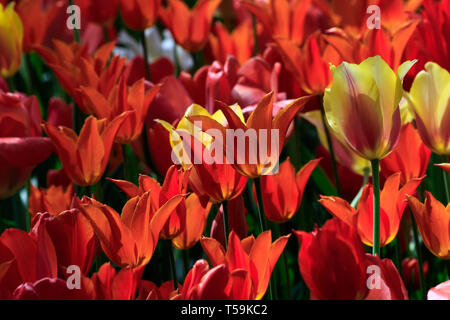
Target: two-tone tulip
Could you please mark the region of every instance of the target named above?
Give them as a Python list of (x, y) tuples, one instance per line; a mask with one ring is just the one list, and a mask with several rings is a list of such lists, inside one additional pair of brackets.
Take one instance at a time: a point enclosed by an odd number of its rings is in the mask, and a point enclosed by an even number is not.
[(333, 80), (331, 87), (325, 90), (324, 99), (324, 107), (329, 125), (338, 139), (344, 142), (362, 157), (368, 160), (381, 159), (388, 155), (395, 147), (399, 139), (401, 124), (400, 110), (398, 106), (403, 94), (402, 79), (414, 62), (407, 61), (400, 66), (396, 74), (378, 55), (367, 59), (358, 65), (344, 62), (337, 67), (332, 67)]
[(445, 69), (433, 62), (429, 62), (425, 64), (425, 69), (418, 73), (413, 82), (410, 92), (406, 96), (415, 114), (416, 122), (419, 133), (424, 143), (434, 152), (441, 155), (450, 155), (450, 129), (449, 125), (450, 121), (450, 73)]

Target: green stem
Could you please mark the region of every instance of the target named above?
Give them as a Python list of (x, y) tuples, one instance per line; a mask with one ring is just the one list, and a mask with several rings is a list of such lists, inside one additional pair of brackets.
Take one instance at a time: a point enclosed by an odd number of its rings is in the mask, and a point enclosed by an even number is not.
[(335, 154), (332, 141), (330, 132), (327, 124), (323, 103), (323, 97), (322, 95), (318, 95), (318, 100), (319, 106), (321, 113), (322, 122), (324, 129), (331, 158), (332, 164), (333, 174), (336, 186), (337, 194), (339, 197), (341, 193), (340, 190), (340, 185), (338, 173), (337, 168), (337, 163)]
[(125, 144), (122, 144), (123, 162), (123, 169), (124, 179), (128, 181), (132, 181), (130, 180), (129, 167), (126, 146)]
[(15, 88), (14, 81), (13, 77), (10, 77), (5, 79), (7, 83), (9, 90), (9, 92), (14, 92)]
[(224, 234), (225, 251), (228, 247), (228, 243), (229, 225), (229, 218), (228, 207), (228, 203), (227, 201), (223, 201), (222, 203), (223, 215)]
[(190, 262), (189, 251), (187, 248), (186, 250), (182, 250), (183, 263), (184, 269), (184, 277), (186, 277), (189, 271), (190, 267)]
[(263, 232), (268, 229), (267, 228), (265, 218), (264, 204), (263, 203), (261, 187), (260, 179), (259, 177), (254, 179), (255, 186), (256, 190), (258, 205), (257, 207), (258, 211), (259, 218), (261, 230), (261, 232)]
[(172, 275), (173, 285), (174, 283), (174, 289), (178, 290), (178, 284), (176, 266), (175, 261), (173, 248), (171, 240), (167, 240), (168, 250), (169, 251), (170, 267)]
[(141, 40), (141, 44), (143, 49), (145, 69), (146, 74), (146, 78), (149, 82), (151, 79), (151, 77), (149, 64), (148, 59), (149, 55), (148, 54), (148, 50), (146, 44), (145, 32), (141, 30), (140, 34)]
[(420, 243), (419, 240), (419, 233), (418, 231), (416, 222), (411, 210), (410, 211), (409, 209), (412, 223), (413, 234), (416, 252), (418, 261), (419, 269), (419, 274), (420, 288), (422, 297), (422, 301), (426, 299), (426, 285), (423, 268), (423, 261)]
[[(260, 177), (254, 179), (255, 186), (256, 190), (258, 205), (257, 209), (258, 207), (259, 219), (261, 228), (261, 232), (263, 232), (268, 229), (267, 228), (265, 218), (265, 214), (262, 196), (261, 186)], [(272, 287), (272, 277), (269, 282), (268, 291), (269, 300), (273, 300)]]
[[(73, 30), (74, 36), (75, 41), (79, 43), (81, 43), (81, 40), (80, 35), (78, 29), (74, 28)], [(72, 6), (73, 4), (73, 0), (69, 0), (69, 5)]]
[(373, 183), (373, 249), (372, 254), (380, 257), (380, 192), (379, 169), (379, 159), (371, 160)]
[(181, 71), (181, 67), (177, 51), (177, 46), (174, 42), (173, 51), (173, 52), (175, 67), (175, 73), (176, 77), (178, 77)]
[(252, 17), (252, 26), (253, 30), (254, 48), (253, 55), (256, 56), (258, 55), (259, 49), (258, 39), (257, 28), (257, 23), (256, 18), (253, 14)]
[[(444, 170), (442, 170), (443, 177), (445, 189), (446, 195), (446, 200), (448, 204), (450, 201), (450, 191), (449, 186), (450, 182), (449, 181), (449, 177), (448, 173)], [(447, 163), (448, 161), (448, 156), (446, 155), (442, 155), (441, 158), (443, 163)]]
[[(283, 258), (282, 262), (284, 270), (286, 283), (287, 289), (287, 298), (292, 300), (293, 299), (292, 294), (292, 287), (289, 274), (289, 269), (287, 256), (286, 249), (285, 251), (284, 249), (282, 254)], [(279, 224), (275, 223), (274, 225), (276, 236), (274, 236), (278, 239), (281, 235), (280, 228)]]

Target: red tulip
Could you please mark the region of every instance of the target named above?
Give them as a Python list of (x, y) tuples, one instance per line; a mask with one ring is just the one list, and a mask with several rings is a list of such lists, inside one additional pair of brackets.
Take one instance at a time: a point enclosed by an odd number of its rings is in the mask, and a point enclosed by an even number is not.
[(31, 184), (30, 189), (29, 204), (28, 209), (31, 216), (33, 218), (39, 213), (49, 213), (54, 216), (58, 215), (62, 212), (70, 209), (72, 201), (73, 193), (73, 188), (71, 184), (66, 188), (62, 186), (53, 186), (53, 185), (46, 189), (38, 189)]
[(246, 238), (242, 240), (239, 239), (234, 231), (231, 231), (228, 240), (228, 248), (227, 252), (218, 241), (212, 238), (202, 238), (201, 241), (202, 246), (213, 266), (218, 267), (224, 264), (229, 271), (232, 272), (242, 269), (247, 272), (247, 276), (242, 279), (243, 291), (250, 290), (250, 298), (258, 300), (264, 296), (269, 284), (271, 274), (278, 259), (285, 247), (290, 235), (281, 237), (272, 243), (271, 231), (266, 231), (260, 234), (256, 239), (252, 236)]
[(50, 139), (42, 137), (41, 128), (40, 129), (41, 116), (39, 103), (36, 97), (27, 98), (18, 93), (6, 93), (0, 90), (0, 199), (7, 198), (16, 193), (26, 182), (35, 166), (47, 159), (53, 149)]
[[(416, 289), (420, 289), (419, 265), (419, 264), (417, 259), (408, 257), (409, 258), (405, 258), (402, 262), (402, 273), (405, 284), (407, 288), (411, 283), (412, 288)], [(423, 262), (423, 270), (425, 279), (428, 272), (428, 261)]]
[(121, 15), (126, 25), (133, 30), (142, 31), (154, 25), (157, 19), (160, 6), (161, 0), (119, 0)]
[(172, 300), (178, 295), (178, 291), (182, 290), (182, 287), (179, 283), (178, 290), (174, 289), (173, 281), (167, 281), (163, 283), (160, 287), (156, 286), (153, 282), (146, 280), (141, 280), (138, 289), (139, 295), (137, 300)]
[(92, 299), (92, 295), (83, 288), (79, 290), (77, 289), (73, 290), (69, 289), (65, 280), (58, 278), (51, 278), (45, 277), (33, 283), (25, 283), (20, 285), (13, 293), (11, 299), (18, 300), (88, 300)]
[(261, 176), (261, 188), (265, 214), (267, 219), (273, 222), (280, 223), (290, 220), (300, 207), (304, 191), (309, 178), (320, 160), (311, 160), (295, 175), (295, 170), (288, 157), (288, 159), (280, 165), (278, 174), (274, 175)]

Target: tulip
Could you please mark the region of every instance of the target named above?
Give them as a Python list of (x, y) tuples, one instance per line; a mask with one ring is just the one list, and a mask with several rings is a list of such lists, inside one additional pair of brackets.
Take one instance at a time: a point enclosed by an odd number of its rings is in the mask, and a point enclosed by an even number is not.
[(39, 103), (36, 97), (27, 98), (23, 95), (18, 93), (13, 94), (9, 93), (4, 93), (0, 88), (0, 195), (0, 199), (8, 198), (16, 193), (25, 183), (29, 177), (34, 167), (48, 158), (53, 149), (50, 139), (42, 137), (41, 127), (40, 129), (41, 116)]
[(442, 163), (440, 164), (435, 164), (435, 165), (440, 167), (447, 172), (450, 173), (450, 163)]
[(150, 196), (150, 192), (146, 192), (141, 196), (137, 196), (129, 200), (122, 209), (122, 214), (120, 215), (113, 209), (93, 199), (85, 197), (80, 201), (78, 201), (78, 206), (83, 215), (89, 220), (103, 250), (110, 260), (120, 267), (137, 267), (146, 265), (150, 260), (156, 247), (162, 228), (173, 211), (181, 201), (182, 195), (174, 196), (158, 209), (155, 208), (154, 201)]
[(78, 107), (85, 113), (92, 113), (82, 95), (79, 89), (83, 86), (93, 88), (99, 91), (103, 96), (108, 97), (116, 84), (125, 67), (125, 59), (115, 55), (108, 64), (110, 56), (115, 45), (115, 42), (110, 42), (105, 44), (99, 48), (91, 55), (89, 55), (88, 47), (75, 42), (70, 45), (58, 40), (54, 40), (54, 49), (52, 50), (43, 46), (39, 46), (35, 48), (37, 52), (52, 69), (62, 87), (75, 101)]
[(31, 233), (35, 234), (39, 237), (40, 228), (44, 228), (49, 236), (54, 247), (58, 265), (61, 271), (65, 273), (67, 267), (71, 265), (77, 265), (83, 274), (87, 275), (91, 267), (92, 263), (97, 247), (97, 242), (92, 228), (88, 220), (76, 209), (72, 209), (66, 211), (60, 212), (55, 216), (48, 213), (39, 214), (35, 216), (32, 222), (32, 228)]
[(71, 129), (63, 126), (56, 128), (48, 123), (44, 124), (44, 129), (48, 136), (51, 138), (63, 165), (64, 170), (73, 183), (82, 186), (88, 186), (96, 184), (101, 178), (105, 170), (108, 163), (111, 150), (117, 131), (128, 115), (126, 112), (122, 114), (107, 125), (106, 119), (98, 120), (92, 116), (86, 119), (79, 136)]
[(126, 25), (133, 30), (142, 31), (154, 25), (157, 19), (160, 6), (161, 0), (119, 0), (120, 9), (121, 15)]
[(256, 239), (252, 236), (239, 240), (235, 232), (231, 230), (228, 240), (228, 248), (227, 252), (218, 241), (212, 238), (202, 238), (200, 242), (212, 265), (216, 267), (220, 265), (225, 264), (229, 271), (232, 272), (241, 269), (247, 271), (250, 276), (243, 284), (244, 288), (250, 287), (251, 291), (251, 299), (259, 300), (264, 296), (269, 284), (271, 274), (279, 257), (284, 249), (290, 235), (281, 237), (272, 243), (271, 231), (266, 231), (260, 234)]
[(70, 209), (72, 201), (73, 193), (73, 186), (70, 184), (66, 189), (62, 186), (55, 186), (53, 185), (46, 189), (42, 188), (38, 189), (31, 184), (30, 188), (30, 192), (28, 209), (31, 216), (33, 218), (39, 213), (49, 213), (54, 216), (58, 215), (62, 212)]
[(358, 65), (343, 62), (339, 67), (332, 67), (333, 79), (331, 87), (325, 90), (324, 99), (324, 107), (328, 123), (337, 138), (346, 144), (362, 157), (371, 161), (372, 173), (374, 183), (373, 194), (374, 198), (373, 207), (373, 254), (380, 255), (380, 196), (379, 173), (379, 160), (388, 155), (395, 147), (398, 142), (401, 126), (400, 110), (398, 106), (403, 93), (402, 82), (404, 76), (415, 62), (405, 61), (398, 69), (397, 76), (380, 57), (376, 56), (367, 59)]
[[(219, 203), (233, 199), (240, 195), (243, 191), (247, 182), (247, 178), (235, 171), (231, 165), (227, 163), (224, 156), (212, 156), (213, 152), (217, 146), (212, 144), (212, 137), (206, 133), (198, 135), (198, 130), (185, 118), (199, 115), (209, 117), (222, 123), (226, 123), (222, 112), (218, 111), (212, 115), (206, 110), (200, 106), (194, 104), (186, 110), (185, 117), (178, 124), (176, 130), (168, 123), (164, 121), (159, 121), (170, 133), (170, 142), (177, 159), (185, 168), (192, 167), (190, 178), (190, 182), (195, 192), (201, 196), (207, 196), (214, 203)], [(217, 147), (222, 149), (222, 145)]]
[(435, 199), (430, 192), (425, 192), (426, 198), (424, 203), (413, 197), (408, 197), (408, 204), (413, 214), (424, 243), (427, 248), (436, 256), (442, 259), (450, 260), (450, 236), (449, 232), (450, 224), (450, 205), (445, 206)]
[[(380, 246), (384, 246), (390, 243), (397, 235), (404, 210), (406, 206), (406, 196), (413, 194), (420, 183), (422, 179), (412, 179), (400, 188), (400, 172), (391, 176), (387, 179), (381, 192), (381, 217), (380, 240)], [(320, 202), (327, 210), (331, 214), (335, 216), (350, 226), (356, 229), (360, 237), (362, 242), (369, 246), (373, 246), (373, 206), (372, 185), (366, 185), (364, 188), (356, 209), (351, 206), (348, 202), (338, 197), (321, 196)]]
[(91, 293), (83, 288), (79, 290), (72, 290), (68, 288), (66, 280), (58, 278), (53, 278), (45, 277), (33, 283), (25, 283), (18, 286), (12, 295), (11, 299), (16, 300), (85, 300), (93, 299)]
[(180, 295), (175, 299), (186, 300), (249, 300), (250, 298), (249, 271), (240, 269), (232, 271), (224, 264), (221, 264), (211, 269), (207, 261), (202, 259), (197, 261), (187, 275)]
[[(223, 144), (223, 150), (227, 159), (239, 173), (250, 178), (257, 178), (264, 175), (273, 173), (278, 164), (278, 159), (282, 149), (288, 128), (292, 120), (295, 116), (305, 105), (310, 100), (310, 96), (306, 96), (295, 100), (279, 111), (275, 118), (272, 118), (272, 114), (274, 99), (273, 92), (264, 96), (251, 114), (246, 122), (244, 121), (242, 111), (238, 105), (227, 107), (223, 107), (222, 111), (227, 119), (228, 123), (227, 128), (212, 118), (205, 116), (189, 116), (188, 119), (192, 122), (197, 121), (201, 121), (203, 128), (207, 130), (211, 128), (218, 129), (222, 134)], [(254, 141), (250, 141), (249, 150), (247, 150), (244, 142), (244, 150), (235, 151), (240, 147), (235, 147), (234, 134), (229, 140), (225, 131), (229, 129), (233, 129), (235, 134), (240, 133), (254, 137)]]
[(77, 0), (77, 5), (80, 6), (82, 13), (87, 15), (87, 20), (100, 24), (104, 26), (107, 26), (113, 23), (117, 15), (118, 11), (118, 0), (98, 0), (94, 1), (84, 0)]
[[(178, 295), (178, 290), (174, 290), (173, 281), (167, 281), (163, 283), (160, 287), (156, 286), (153, 282), (146, 280), (141, 280), (138, 289), (139, 294), (137, 300), (171, 300)], [(182, 291), (182, 285), (178, 284), (179, 291)]]
[(130, 143), (138, 138), (142, 131), (144, 126), (144, 121), (151, 103), (158, 92), (160, 86), (154, 86), (148, 90), (145, 89), (145, 80), (141, 79), (129, 87), (127, 85), (123, 76), (118, 83), (112, 90), (108, 96), (104, 96), (94, 88), (81, 86), (80, 89), (87, 104), (85, 105), (94, 115), (100, 119), (106, 118), (109, 122), (119, 116), (124, 112), (133, 111), (124, 121), (117, 132), (115, 139), (115, 143), (126, 144)]
[[(391, 261), (387, 259), (381, 260), (377, 257), (366, 254), (355, 230), (339, 220), (335, 218), (326, 222), (322, 228), (317, 228), (311, 233), (300, 231), (294, 231), (301, 245), (298, 257), (299, 268), (303, 278), (311, 293), (311, 300), (322, 300), (331, 299), (335, 300), (376, 299), (380, 300), (407, 299), (407, 293), (399, 273)], [(370, 268), (376, 266), (380, 272), (380, 288), (368, 288)]]
[(221, 0), (199, 0), (191, 11), (182, 0), (168, 0), (168, 8), (161, 8), (160, 15), (164, 24), (170, 31), (178, 44), (189, 52), (196, 52), (201, 50), (205, 45), (208, 40), (213, 15)]
[(44, 7), (45, 4), (40, 0), (23, 0), (18, 2), (17, 7), (17, 13), (20, 17), (22, 21), (24, 30), (23, 47), (24, 52), (28, 53), (34, 50), (34, 47), (42, 44), (49, 28), (50, 24), (57, 14), (58, 6), (54, 5)]
[(0, 77), (7, 78), (13, 76), (19, 69), (21, 64), (22, 46), (24, 35), (23, 25), (20, 18), (14, 9), (14, 3), (10, 3), (5, 7), (0, 3), (0, 23), (1, 27), (0, 38), (0, 43), (2, 43), (2, 49), (0, 53)]
[(96, 300), (134, 300), (139, 281), (143, 272), (143, 267), (122, 269), (118, 273), (110, 263), (105, 263), (100, 267), (96, 273), (94, 273), (91, 279), (84, 279), (82, 286), (92, 288), (94, 292), (94, 296)]
[[(419, 264), (417, 259), (413, 258), (405, 258), (402, 262), (402, 273), (405, 285), (408, 287), (411, 283), (412, 288), (417, 289), (421, 288), (420, 287), (420, 273), (419, 268), (421, 267)], [(428, 261), (423, 262), (423, 270), (424, 276), (425, 278), (428, 272)]]
[[(156, 210), (174, 196), (179, 195), (183, 195), (187, 193), (188, 179), (189, 179), (190, 171), (178, 170), (176, 166), (174, 165), (169, 168), (162, 186), (153, 178), (148, 176), (142, 175), (139, 176), (139, 188), (130, 182), (122, 180), (117, 180), (109, 179), (113, 182), (127, 194), (131, 198), (138, 196), (142, 196), (145, 192), (152, 192), (152, 199), (153, 199)], [(172, 239), (178, 235), (181, 231), (185, 229), (187, 213), (187, 207), (184, 199), (182, 199), (180, 205), (176, 207), (173, 214), (171, 214), (161, 233), (161, 238), (166, 239)], [(204, 219), (203, 212), (197, 206), (194, 214), (200, 221)], [(189, 203), (193, 205), (195, 203)]]
[(327, 62), (335, 60), (337, 62), (338, 59), (334, 59), (330, 56), (324, 56), (326, 53), (326, 48), (320, 48), (317, 40), (315, 37), (310, 37), (303, 47), (299, 48), (294, 42), (286, 39), (275, 39), (276, 47), (284, 61), (288, 70), (296, 77), (297, 81), (304, 91), (309, 94), (323, 94), (324, 90), (328, 87), (332, 79), (330, 70)]
[(300, 206), (305, 188), (309, 178), (320, 160), (311, 160), (295, 175), (295, 170), (288, 158), (285, 162), (281, 164), (278, 174), (274, 175), (261, 176), (261, 186), (265, 212), (267, 219), (273, 222), (282, 223), (291, 219), (298, 210)]
[(307, 14), (307, 10), (311, 3), (311, 0), (279, 0), (261, 1), (243, 0), (242, 2), (243, 6), (256, 16), (258, 20), (262, 23), (266, 31), (270, 34), (272, 38), (283, 38), (291, 40), (297, 44), (302, 43), (305, 31), (304, 25)]
[(252, 25), (250, 20), (245, 20), (240, 24), (230, 33), (223, 24), (217, 22), (214, 26), (214, 34), (211, 34), (209, 38), (209, 44), (210, 44), (212, 53), (215, 59), (221, 63), (225, 63), (229, 55), (235, 56), (239, 63), (243, 64), (251, 58), (253, 54), (253, 50), (254, 42)]
[(398, 106), (403, 93), (402, 84), (402, 79), (413, 63), (408, 61), (400, 66), (397, 76), (380, 57), (376, 56), (367, 59), (358, 65), (343, 62), (340, 66), (331, 68), (333, 79), (331, 87), (325, 90), (324, 105), (328, 123), (338, 139), (346, 143), (362, 157), (368, 160), (381, 159), (388, 155), (395, 147), (399, 138), (401, 121), (400, 112)]
[(402, 127), (399, 142), (397, 146), (392, 153), (380, 161), (381, 171), (385, 178), (397, 172), (401, 172), (401, 183), (402, 185), (414, 178), (423, 178), (428, 167), (428, 163), (430, 158), (431, 152), (422, 142), (419, 135), (411, 122)]
[(436, 286), (432, 288), (428, 291), (427, 299), (430, 300), (450, 300), (450, 280), (446, 280), (448, 281), (443, 282)]
[(450, 155), (450, 131), (448, 125), (450, 118), (450, 109), (449, 105), (450, 95), (450, 88), (448, 84), (450, 81), (450, 73), (432, 61), (425, 64), (425, 69), (418, 73), (413, 82), (410, 92), (406, 96), (415, 114), (416, 122), (419, 133), (426, 146), (436, 153), (442, 155)]

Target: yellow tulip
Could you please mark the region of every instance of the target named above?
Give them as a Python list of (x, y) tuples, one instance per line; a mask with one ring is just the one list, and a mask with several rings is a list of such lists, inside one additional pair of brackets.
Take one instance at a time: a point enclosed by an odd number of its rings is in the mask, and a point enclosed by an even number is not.
[(21, 63), (22, 47), (23, 37), (24, 35), (22, 22), (17, 14), (14, 10), (14, 1), (4, 8), (0, 3), (0, 77), (6, 78), (12, 76), (19, 70)]
[(419, 133), (424, 143), (434, 152), (441, 155), (450, 155), (450, 73), (445, 69), (433, 62), (429, 62), (425, 64), (425, 69), (418, 73), (413, 82), (410, 92), (406, 96), (415, 114), (416, 122)]
[(368, 160), (381, 159), (388, 155), (397, 144), (401, 126), (401, 117), (399, 104), (403, 94), (402, 84), (403, 77), (416, 61), (407, 61), (400, 66), (397, 74), (378, 56), (369, 58), (357, 65), (344, 62), (337, 67), (332, 66), (333, 81), (330, 88), (325, 89), (324, 100), (324, 106), (328, 123), (337, 139), (346, 144), (359, 155)]

